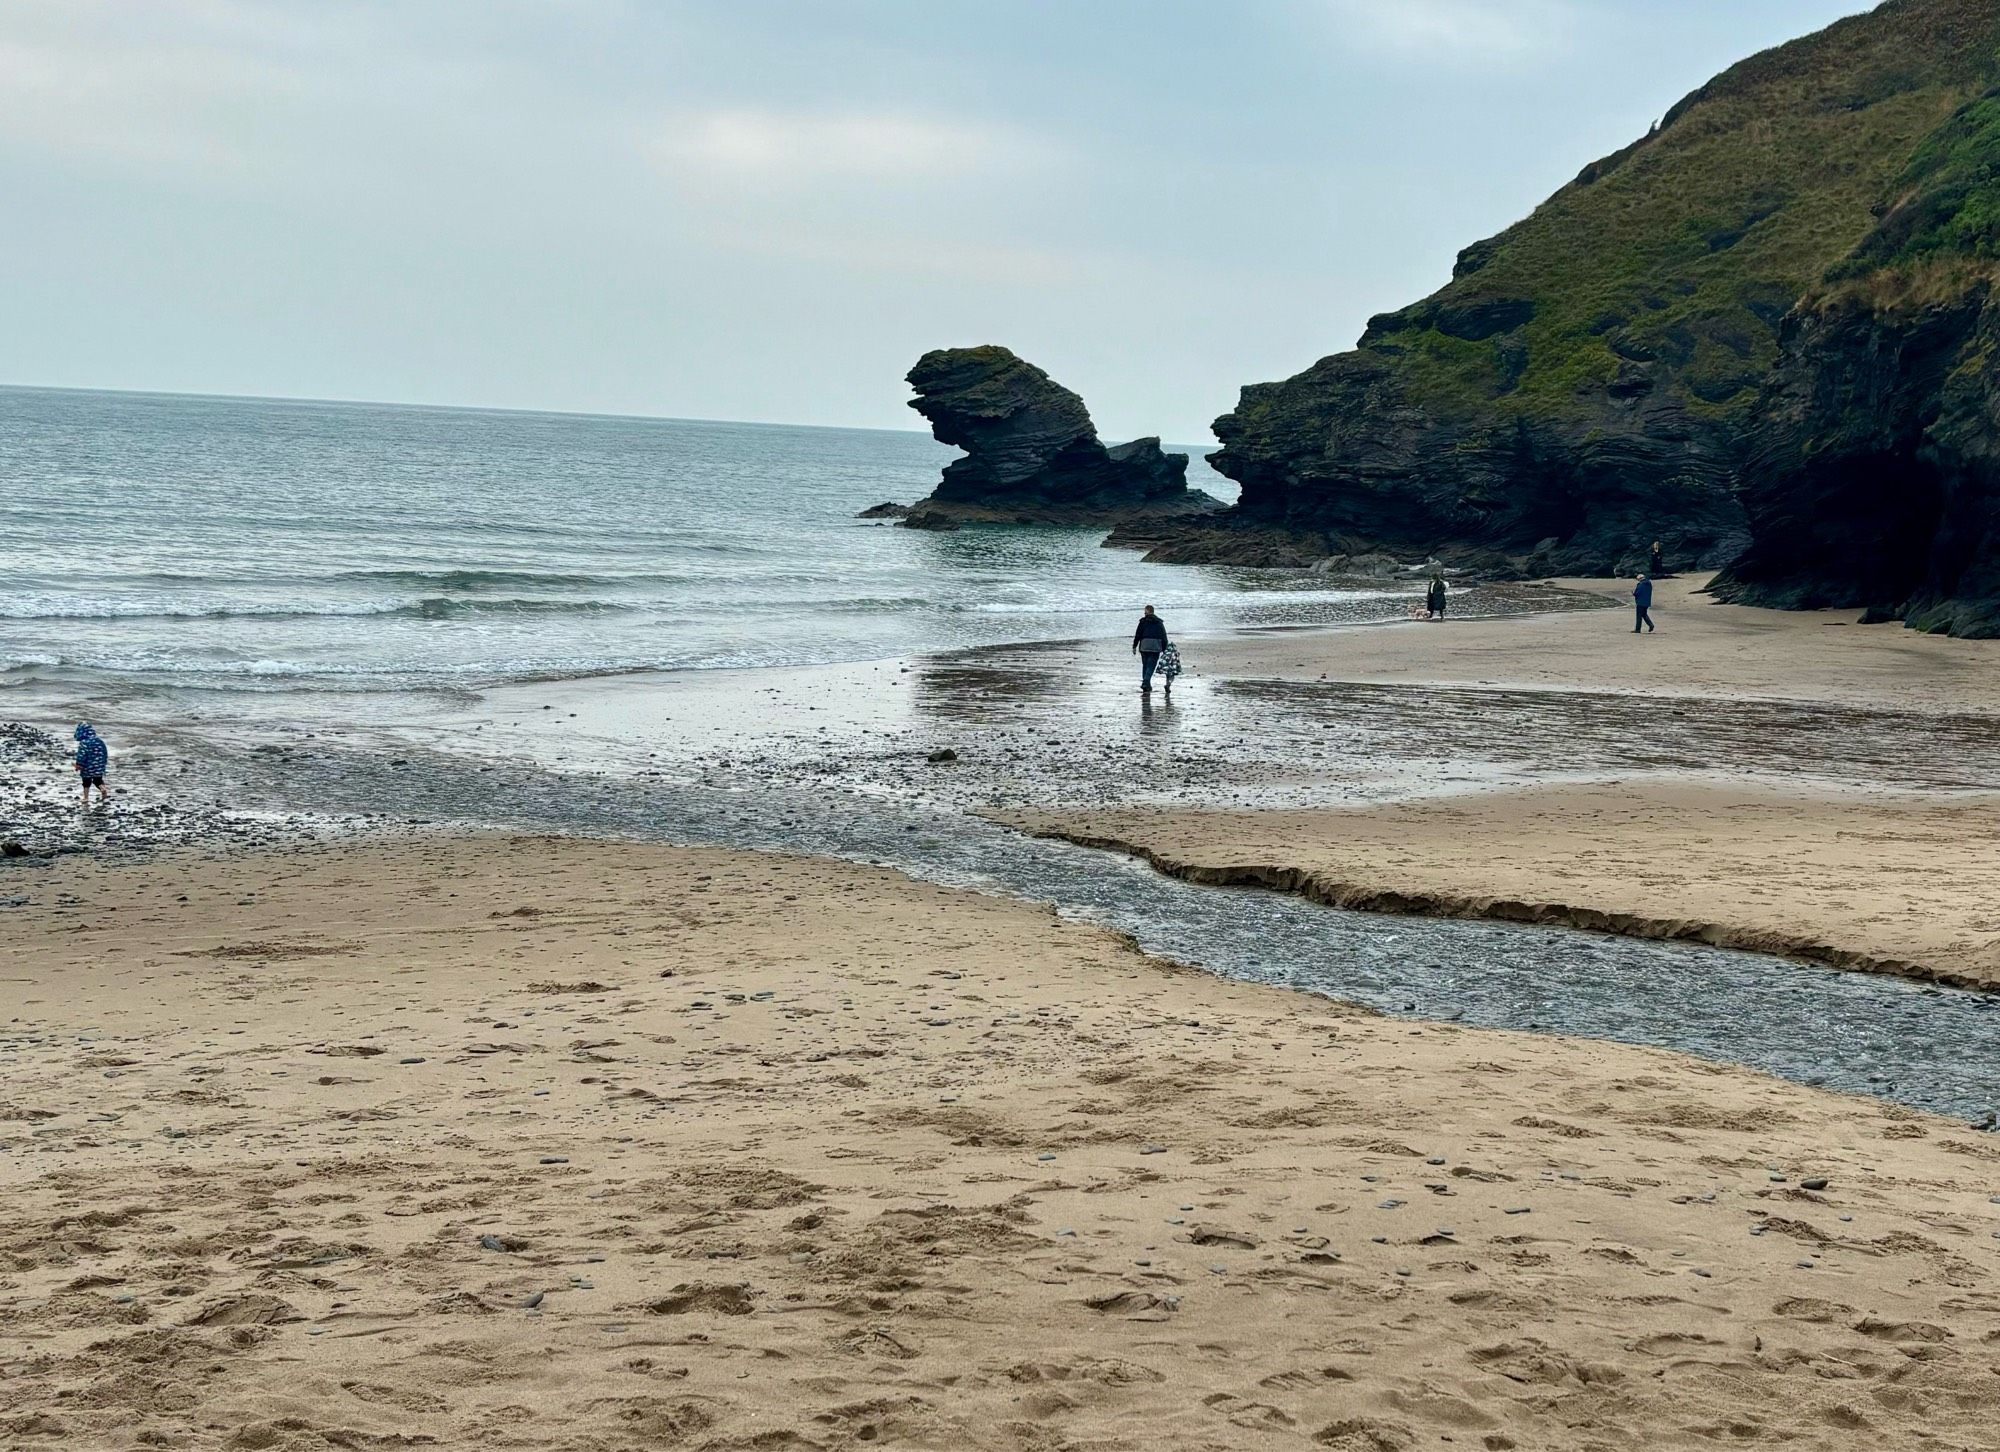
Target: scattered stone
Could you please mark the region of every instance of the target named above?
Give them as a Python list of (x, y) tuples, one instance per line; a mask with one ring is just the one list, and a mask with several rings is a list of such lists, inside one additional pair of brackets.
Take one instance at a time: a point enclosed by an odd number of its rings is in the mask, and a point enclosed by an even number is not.
[(1805, 1190), (1812, 1191), (1822, 1191), (1828, 1188), (1829, 1180), (1825, 1177), (1814, 1176), (1800, 1180), (1800, 1187)]

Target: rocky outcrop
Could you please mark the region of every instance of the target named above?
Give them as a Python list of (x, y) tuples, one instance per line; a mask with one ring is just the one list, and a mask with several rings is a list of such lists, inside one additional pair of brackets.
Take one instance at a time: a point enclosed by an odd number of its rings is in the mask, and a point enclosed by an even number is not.
[[(1321, 555), (1381, 551), (1479, 564), (1490, 573), (1533, 575), (1626, 573), (1659, 538), (1672, 568), (1706, 568), (1724, 563), (1748, 542), (1747, 527), (1733, 490), (1733, 431), (1666, 398), (1610, 395), (1557, 417), (1494, 416), (1413, 395), (1396, 368), (1365, 350), (1329, 359), (1286, 383), (1246, 387), (1239, 408), (1214, 424), (1224, 448), (1211, 463), (1243, 486), (1232, 533), (1239, 547), (1245, 534), (1266, 533), (1289, 555), (1301, 539), (1317, 539)], [(1186, 537), (1160, 557), (1201, 558), (1200, 542)]]
[(1505, 556), (1518, 574), (1630, 572), (1658, 538), (1671, 570), (1721, 566), (1748, 545), (1750, 523), (1734, 486), (1779, 349), (1780, 324), (1896, 205), (1898, 175), (1931, 145), (1941, 124), (2000, 79), (2000, 7), (1987, 0), (1893, 0), (1737, 65), (1683, 100), (1649, 134), (1585, 169), (1524, 221), (1461, 252), (1451, 281), (1428, 299), (1371, 319), (1355, 350), (1323, 359), (1289, 380), (1251, 385), (1214, 427), (1223, 447), (1209, 462), (1243, 487), (1227, 529), (1205, 523), (1155, 547), (1182, 560), (1245, 556), (1247, 533), (1268, 532), (1276, 556), (1322, 545), (1328, 554), (1377, 550), (1449, 561), (1480, 552)]
[(1874, 620), (1902, 619), (1919, 629), (1980, 637), (2000, 637), (2000, 300), (1993, 273), (1968, 273), (1958, 286), (1901, 297), (1842, 292), (1803, 309), (1788, 325), (1779, 376), (1760, 418), (1759, 442), (1745, 470), (1743, 491), (1755, 542), (1713, 588), (1724, 600), (1788, 608), (1863, 607)]
[(1967, 636), (2000, 637), (2000, 88), (1966, 105), (1928, 138), (1894, 186), (1895, 204), (1821, 291), (1786, 319), (1776, 377), (1754, 420), (1741, 489), (1755, 541), (1714, 588), (1726, 600), (1785, 607), (1865, 607), (1871, 620), (1902, 619), (1915, 628)]
[(1102, 443), (1080, 397), (1004, 347), (988, 346), (927, 352), (907, 376), (918, 396), (909, 403), (930, 422), (934, 437), (967, 453), (946, 467), (935, 493), (915, 505), (906, 525), (931, 528), (966, 522), (1108, 524), (1138, 518), (1190, 514), (1223, 507), (1210, 496), (1187, 488), (1187, 456), (1163, 451), (1154, 437), (1108, 447)]

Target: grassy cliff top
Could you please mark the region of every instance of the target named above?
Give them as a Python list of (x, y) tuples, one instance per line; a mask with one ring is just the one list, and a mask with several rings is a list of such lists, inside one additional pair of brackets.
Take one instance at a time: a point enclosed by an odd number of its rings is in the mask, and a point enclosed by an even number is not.
[[(1696, 412), (1731, 419), (1749, 408), (1776, 357), (1776, 322), (1829, 272), (1939, 254), (1993, 256), (2000, 245), (2000, 93), (2000, 4), (1993, 0), (1891, 0), (1877, 9), (1743, 61), (1680, 102), (1648, 136), (1590, 166), (1521, 223), (1462, 252), (1453, 282), (1424, 302), (1372, 321), (1362, 348), (1390, 360), (1417, 402), (1492, 415), (1560, 414), (1635, 376)], [(1856, 252), (1874, 240), (1880, 256)]]

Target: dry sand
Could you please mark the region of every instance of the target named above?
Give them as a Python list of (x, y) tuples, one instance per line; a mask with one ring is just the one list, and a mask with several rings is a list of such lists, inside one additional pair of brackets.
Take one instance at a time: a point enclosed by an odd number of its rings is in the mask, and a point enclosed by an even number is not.
[(0, 939), (0, 1445), (9, 1448), (1023, 1448), (1685, 1448), (1802, 1438), (1820, 1446), (1987, 1448), (2000, 1395), (2000, 1145), (1945, 1121), (1653, 1050), (1377, 1019), (1333, 1003), (1179, 970), (1047, 912), (831, 862), (576, 841), (459, 838), (113, 868), (70, 860), (31, 878)]

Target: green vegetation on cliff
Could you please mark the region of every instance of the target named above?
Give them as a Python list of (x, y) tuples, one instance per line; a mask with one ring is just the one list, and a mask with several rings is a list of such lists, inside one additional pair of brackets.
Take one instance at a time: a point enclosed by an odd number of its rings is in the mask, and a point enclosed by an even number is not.
[[(1678, 104), (1648, 137), (1590, 166), (1522, 223), (1463, 252), (1454, 283), (1422, 304), (1375, 320), (1363, 345), (1398, 347), (1415, 398), (1532, 412), (1562, 409), (1581, 392), (1649, 381), (1696, 411), (1747, 410), (1776, 359), (1776, 324), (1793, 303), (1869, 235), (1884, 199), (1922, 184), (1949, 203), (1951, 186), (1974, 186), (1984, 165), (1985, 208), (1953, 207), (1952, 229), (1982, 226), (1989, 250), (1997, 237), (1992, 132), (2000, 123), (2000, 98), (1964, 104), (2000, 76), (2000, 7), (1991, 0), (1896, 0), (1877, 11), (1740, 63)], [(1904, 250), (1964, 249), (1961, 238), (1913, 230)]]
[(2000, 259), (2000, 90), (1992, 91), (1965, 105), (1920, 144), (1898, 182), (1896, 203), (1850, 257), (1829, 271), (1834, 280), (1858, 277), (1882, 267), (1903, 267), (1946, 259)]

